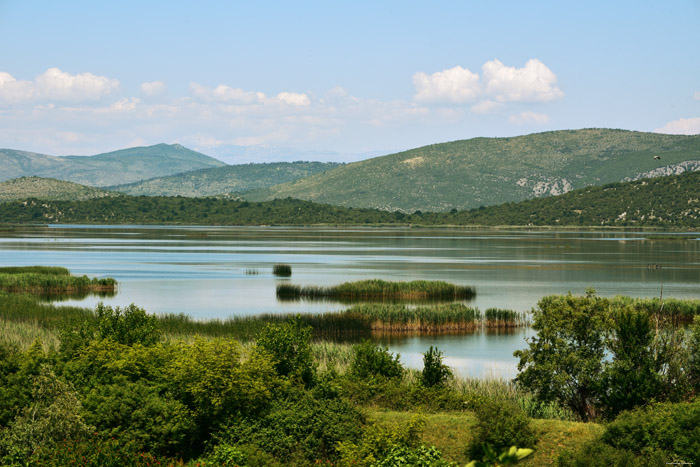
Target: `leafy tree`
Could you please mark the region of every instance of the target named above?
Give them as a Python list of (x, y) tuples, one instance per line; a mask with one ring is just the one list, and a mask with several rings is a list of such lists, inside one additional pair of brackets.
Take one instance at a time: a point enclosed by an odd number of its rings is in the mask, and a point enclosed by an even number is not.
[(422, 385), (426, 387), (439, 387), (444, 385), (452, 376), (452, 371), (449, 366), (445, 365), (443, 362), (443, 353), (431, 345), (429, 349), (424, 355), (424, 366), (422, 371), (420, 380)]
[(299, 317), (290, 322), (280, 323), (269, 323), (257, 339), (257, 348), (263, 353), (269, 356), (274, 363), (275, 370), (281, 376), (292, 378), (299, 378), (308, 387), (312, 385), (315, 378), (316, 370), (311, 347), (311, 336), (312, 328), (308, 326), (303, 326)]
[(40, 369), (40, 374), (32, 380), (32, 400), (31, 404), (23, 408), (21, 412), (7, 428), (0, 433), (0, 451), (6, 456), (6, 460), (25, 459), (33, 452), (41, 447), (52, 446), (64, 439), (73, 439), (88, 435), (95, 429), (88, 426), (80, 415), (81, 405), (75, 393), (46, 366)]
[(662, 388), (661, 376), (657, 370), (657, 361), (654, 342), (654, 331), (649, 315), (645, 313), (628, 309), (618, 311), (615, 315), (612, 334), (608, 340), (608, 346), (613, 359), (606, 367), (604, 372), (601, 396), (601, 402), (609, 416), (614, 418), (619, 412), (639, 406), (660, 395)]
[(532, 390), (542, 402), (555, 401), (569, 408), (585, 421), (596, 416), (596, 405), (602, 391), (601, 378), (606, 347), (606, 333), (609, 328), (608, 316), (609, 300), (595, 296), (593, 291), (588, 291), (585, 297), (577, 297), (570, 294), (565, 296), (551, 296), (543, 298), (533, 312), (533, 328), (537, 331), (537, 335), (531, 338), (528, 349), (516, 351), (514, 355), (520, 358), (518, 366), (519, 373), (515, 380), (521, 387)]

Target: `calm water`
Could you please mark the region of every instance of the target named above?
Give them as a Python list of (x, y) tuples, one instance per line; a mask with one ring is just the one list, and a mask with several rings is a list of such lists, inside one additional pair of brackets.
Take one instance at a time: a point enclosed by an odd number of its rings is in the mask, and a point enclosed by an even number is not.
[[(580, 295), (590, 286), (604, 296), (621, 294), (639, 297), (658, 296), (663, 283), (664, 297), (700, 298), (700, 234), (604, 231), (425, 230), (393, 228), (301, 228), (90, 226), (57, 226), (0, 232), (0, 265), (54, 265), (67, 267), (75, 274), (115, 278), (120, 282), (117, 295), (110, 298), (91, 297), (66, 303), (92, 307), (101, 300), (110, 305), (137, 304), (154, 313), (186, 313), (196, 318), (216, 318), (263, 313), (318, 312), (342, 309), (344, 305), (327, 302), (277, 302), (274, 287), (283, 280), (302, 285), (328, 285), (369, 278), (392, 280), (443, 280), (477, 287), (477, 297), (469, 304), (481, 308), (496, 307), (527, 311), (544, 295), (572, 292)], [(524, 339), (532, 331), (523, 330), (511, 335), (484, 335), (393, 338), (385, 343), (400, 353), (407, 366), (422, 367), (421, 353), (436, 344), (460, 373), (481, 376), (491, 373), (511, 377), (515, 372), (514, 350), (525, 346)], [(273, 264), (292, 264), (292, 279), (278, 279), (271, 274)], [(660, 265), (661, 269), (650, 269), (648, 265)]]

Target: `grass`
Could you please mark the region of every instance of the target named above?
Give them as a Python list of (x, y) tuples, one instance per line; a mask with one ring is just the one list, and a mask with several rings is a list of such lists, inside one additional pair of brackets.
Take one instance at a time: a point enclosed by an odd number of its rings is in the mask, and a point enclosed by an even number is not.
[(623, 306), (630, 306), (639, 311), (643, 311), (652, 314), (659, 312), (661, 316), (670, 319), (672, 323), (683, 324), (689, 323), (693, 321), (694, 317), (700, 315), (700, 300), (694, 299), (683, 299), (665, 298), (662, 303), (659, 298), (634, 298), (626, 296), (617, 296), (610, 299), (612, 305)]
[(292, 269), (291, 265), (285, 264), (275, 264), (273, 267), (273, 275), (280, 277), (291, 277), (292, 273)]
[(81, 292), (87, 291), (114, 292), (117, 284), (116, 280), (112, 278), (89, 278), (85, 275), (81, 276), (73, 276), (66, 268), (39, 266), (26, 266), (24, 267), (8, 267), (0, 268), (0, 290), (15, 292), (27, 292), (41, 294)]
[(460, 286), (441, 281), (428, 281), (422, 280), (407, 282), (393, 282), (376, 279), (344, 283), (334, 286), (327, 287), (315, 286), (301, 286), (290, 284), (278, 284), (277, 289), (277, 298), (282, 299), (319, 298), (365, 300), (402, 300), (441, 299), (446, 300), (469, 299), (476, 295), (475, 288), (468, 286)]
[[(543, 466), (556, 465), (559, 454), (566, 450), (575, 449), (599, 435), (604, 428), (599, 424), (556, 420), (533, 420), (533, 425), (538, 435), (538, 441), (533, 455), (517, 465), (527, 466)], [(420, 437), (423, 444), (436, 446), (447, 460), (463, 465), (469, 461), (465, 452), (468, 445), (471, 441), (477, 422), (473, 413), (460, 411), (423, 414), (425, 425)], [(371, 409), (365, 409), (370, 422), (374, 422), (380, 425), (406, 424), (415, 414), (411, 412), (402, 412)]]

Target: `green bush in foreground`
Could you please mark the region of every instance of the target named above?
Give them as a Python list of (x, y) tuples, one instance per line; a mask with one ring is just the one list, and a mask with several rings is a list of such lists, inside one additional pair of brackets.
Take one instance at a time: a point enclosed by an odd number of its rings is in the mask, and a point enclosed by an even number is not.
[(477, 418), (476, 433), (468, 449), (468, 456), (473, 459), (481, 459), (490, 453), (484, 450), (485, 445), (499, 452), (514, 445), (529, 448), (534, 447), (537, 439), (529, 419), (521, 409), (515, 405), (507, 402), (488, 398), (477, 405), (475, 411)]
[(393, 356), (386, 347), (378, 347), (369, 340), (353, 346), (353, 359), (350, 368), (350, 373), (354, 376), (361, 379), (376, 378), (399, 378), (403, 373), (403, 368), (400, 362), (400, 355)]
[(431, 345), (429, 349), (424, 355), (424, 365), (420, 379), (421, 384), (426, 387), (437, 387), (444, 386), (452, 376), (452, 371), (449, 366), (445, 365), (443, 362), (443, 353)]

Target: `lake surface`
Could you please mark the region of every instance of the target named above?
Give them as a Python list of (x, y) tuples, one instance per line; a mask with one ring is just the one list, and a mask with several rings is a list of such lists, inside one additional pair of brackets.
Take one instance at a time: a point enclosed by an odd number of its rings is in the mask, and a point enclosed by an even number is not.
[[(588, 287), (595, 288), (601, 296), (628, 295), (635, 297), (658, 297), (663, 285), (663, 297), (700, 298), (700, 233), (675, 233), (574, 230), (491, 230), (374, 228), (191, 227), (116, 226), (53, 226), (46, 228), (18, 228), (0, 232), (0, 265), (51, 265), (68, 267), (74, 274), (115, 278), (119, 281), (118, 294), (107, 299), (93, 296), (61, 303), (93, 307), (99, 300), (117, 307), (134, 303), (154, 313), (184, 313), (200, 319), (269, 313), (321, 312), (344, 309), (346, 305), (330, 302), (278, 302), (274, 287), (284, 281), (302, 285), (329, 285), (370, 278), (400, 281), (421, 279), (442, 280), (476, 287), (477, 297), (469, 303), (483, 310), (492, 306), (528, 312), (544, 295), (568, 293), (583, 294)], [(533, 333), (528, 329), (509, 334), (491, 335), (396, 337), (384, 341), (410, 367), (421, 368), (422, 355), (430, 345), (437, 345), (459, 373), (480, 376), (491, 374), (512, 377), (516, 371), (512, 351), (525, 347), (525, 338)], [(291, 264), (294, 275), (287, 280), (272, 275), (273, 264)]]

